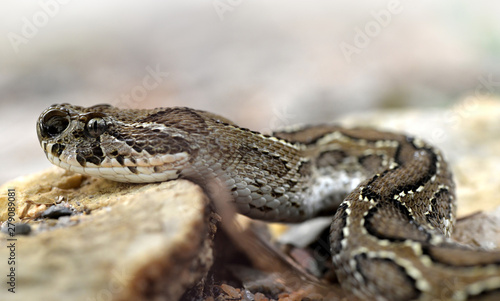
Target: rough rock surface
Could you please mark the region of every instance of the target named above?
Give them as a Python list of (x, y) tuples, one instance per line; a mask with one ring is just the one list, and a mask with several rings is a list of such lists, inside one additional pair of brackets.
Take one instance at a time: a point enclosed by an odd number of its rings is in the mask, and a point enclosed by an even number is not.
[[(205, 275), (212, 262), (211, 237), (214, 229), (209, 221), (211, 213), (207, 209), (205, 196), (199, 187), (187, 181), (177, 181), (146, 185), (136, 185), (124, 184), (83, 176), (54, 167), (45, 171), (9, 182), (0, 188), (0, 221), (5, 221), (7, 217), (7, 188), (16, 188), (16, 218), (23, 217), (23, 222), (28, 222), (33, 230), (27, 236), (16, 235), (16, 266), (8, 265), (9, 250), (5, 247), (8, 236), (2, 232), (0, 243), (0, 271), (5, 275), (10, 267), (16, 267), (16, 294), (7, 292), (5, 278), (1, 281), (0, 300), (177, 300), (188, 286)], [(69, 208), (74, 214), (56, 219), (38, 218), (50, 205), (57, 203), (63, 208)]]

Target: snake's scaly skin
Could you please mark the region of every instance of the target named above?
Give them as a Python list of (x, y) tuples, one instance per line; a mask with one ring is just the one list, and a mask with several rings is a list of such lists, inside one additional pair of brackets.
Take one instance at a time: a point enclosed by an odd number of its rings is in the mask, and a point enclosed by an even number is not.
[(448, 239), (455, 223), (454, 185), (447, 164), (438, 150), (416, 138), (370, 129), (347, 129), (330, 125), (304, 127), (267, 136), (239, 127), (227, 119), (207, 112), (184, 108), (162, 108), (147, 110), (125, 110), (106, 105), (99, 105), (87, 108), (63, 104), (50, 106), (41, 115), (36, 126), (41, 145), (51, 162), (68, 170), (116, 181), (144, 183), (186, 178), (204, 187), (216, 179), (230, 193), (239, 212), (250, 217), (272, 221), (297, 222), (336, 210), (331, 229), (331, 246), (336, 274), (344, 288), (367, 300), (464, 300), (468, 298), (498, 298), (500, 290), (500, 253), (468, 248)]

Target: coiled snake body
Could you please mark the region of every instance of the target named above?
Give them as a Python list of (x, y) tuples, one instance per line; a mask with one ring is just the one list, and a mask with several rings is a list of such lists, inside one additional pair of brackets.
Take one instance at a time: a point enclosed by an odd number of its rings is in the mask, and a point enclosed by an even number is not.
[(215, 179), (229, 191), (239, 212), (250, 217), (271, 221), (298, 222), (336, 210), (332, 224), (330, 238), (335, 271), (343, 287), (368, 300), (463, 300), (469, 298), (493, 298), (500, 288), (500, 253), (474, 249), (457, 244), (449, 239), (455, 220), (454, 184), (447, 164), (438, 150), (416, 138), (370, 129), (347, 129), (331, 125), (310, 126), (275, 133), (269, 136), (239, 127), (227, 119), (207, 112), (184, 108), (162, 108), (147, 110), (125, 110), (106, 105), (99, 105), (87, 108), (65, 104), (48, 107), (38, 118), (37, 131), (41, 145), (51, 162), (68, 170), (121, 182), (149, 183), (184, 178), (204, 186)]

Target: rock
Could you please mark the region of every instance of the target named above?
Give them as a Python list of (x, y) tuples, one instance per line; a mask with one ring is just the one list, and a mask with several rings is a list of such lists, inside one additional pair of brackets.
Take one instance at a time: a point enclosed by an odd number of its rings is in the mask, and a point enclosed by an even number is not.
[[(209, 219), (211, 214), (206, 205), (207, 199), (199, 187), (187, 181), (174, 181), (157, 184), (141, 185), (125, 184), (83, 176), (54, 167), (45, 171), (11, 181), (0, 188), (0, 218), (3, 223), (8, 217), (7, 188), (15, 188), (16, 200), (15, 214), (17, 223), (20, 217), (31, 226), (31, 234), (24, 236), (15, 236), (16, 241), (7, 241), (8, 235), (1, 233), (0, 270), (5, 275), (11, 267), (15, 268), (16, 294), (8, 293), (5, 281), (1, 283), (0, 300), (177, 300), (187, 288), (204, 276), (212, 264), (212, 239), (214, 228)], [(52, 203), (74, 212), (71, 216), (52, 220), (38, 218)], [(15, 265), (8, 265), (9, 249), (4, 246), (15, 242)]]

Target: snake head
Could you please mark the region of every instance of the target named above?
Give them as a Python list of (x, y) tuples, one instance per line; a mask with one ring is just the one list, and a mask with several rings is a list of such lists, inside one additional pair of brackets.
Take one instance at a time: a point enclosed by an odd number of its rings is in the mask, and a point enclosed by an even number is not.
[(45, 152), (47, 157), (52, 163), (68, 170), (121, 182), (158, 182), (178, 178), (182, 170), (189, 167), (189, 160), (196, 151), (187, 141), (189, 131), (186, 127), (193, 126), (192, 121), (182, 115), (191, 110), (186, 108), (169, 108), (150, 110), (121, 110), (109, 105), (96, 105), (88, 108), (66, 104), (57, 104), (49, 107), (42, 112), (37, 122), (37, 132), (41, 147)]

